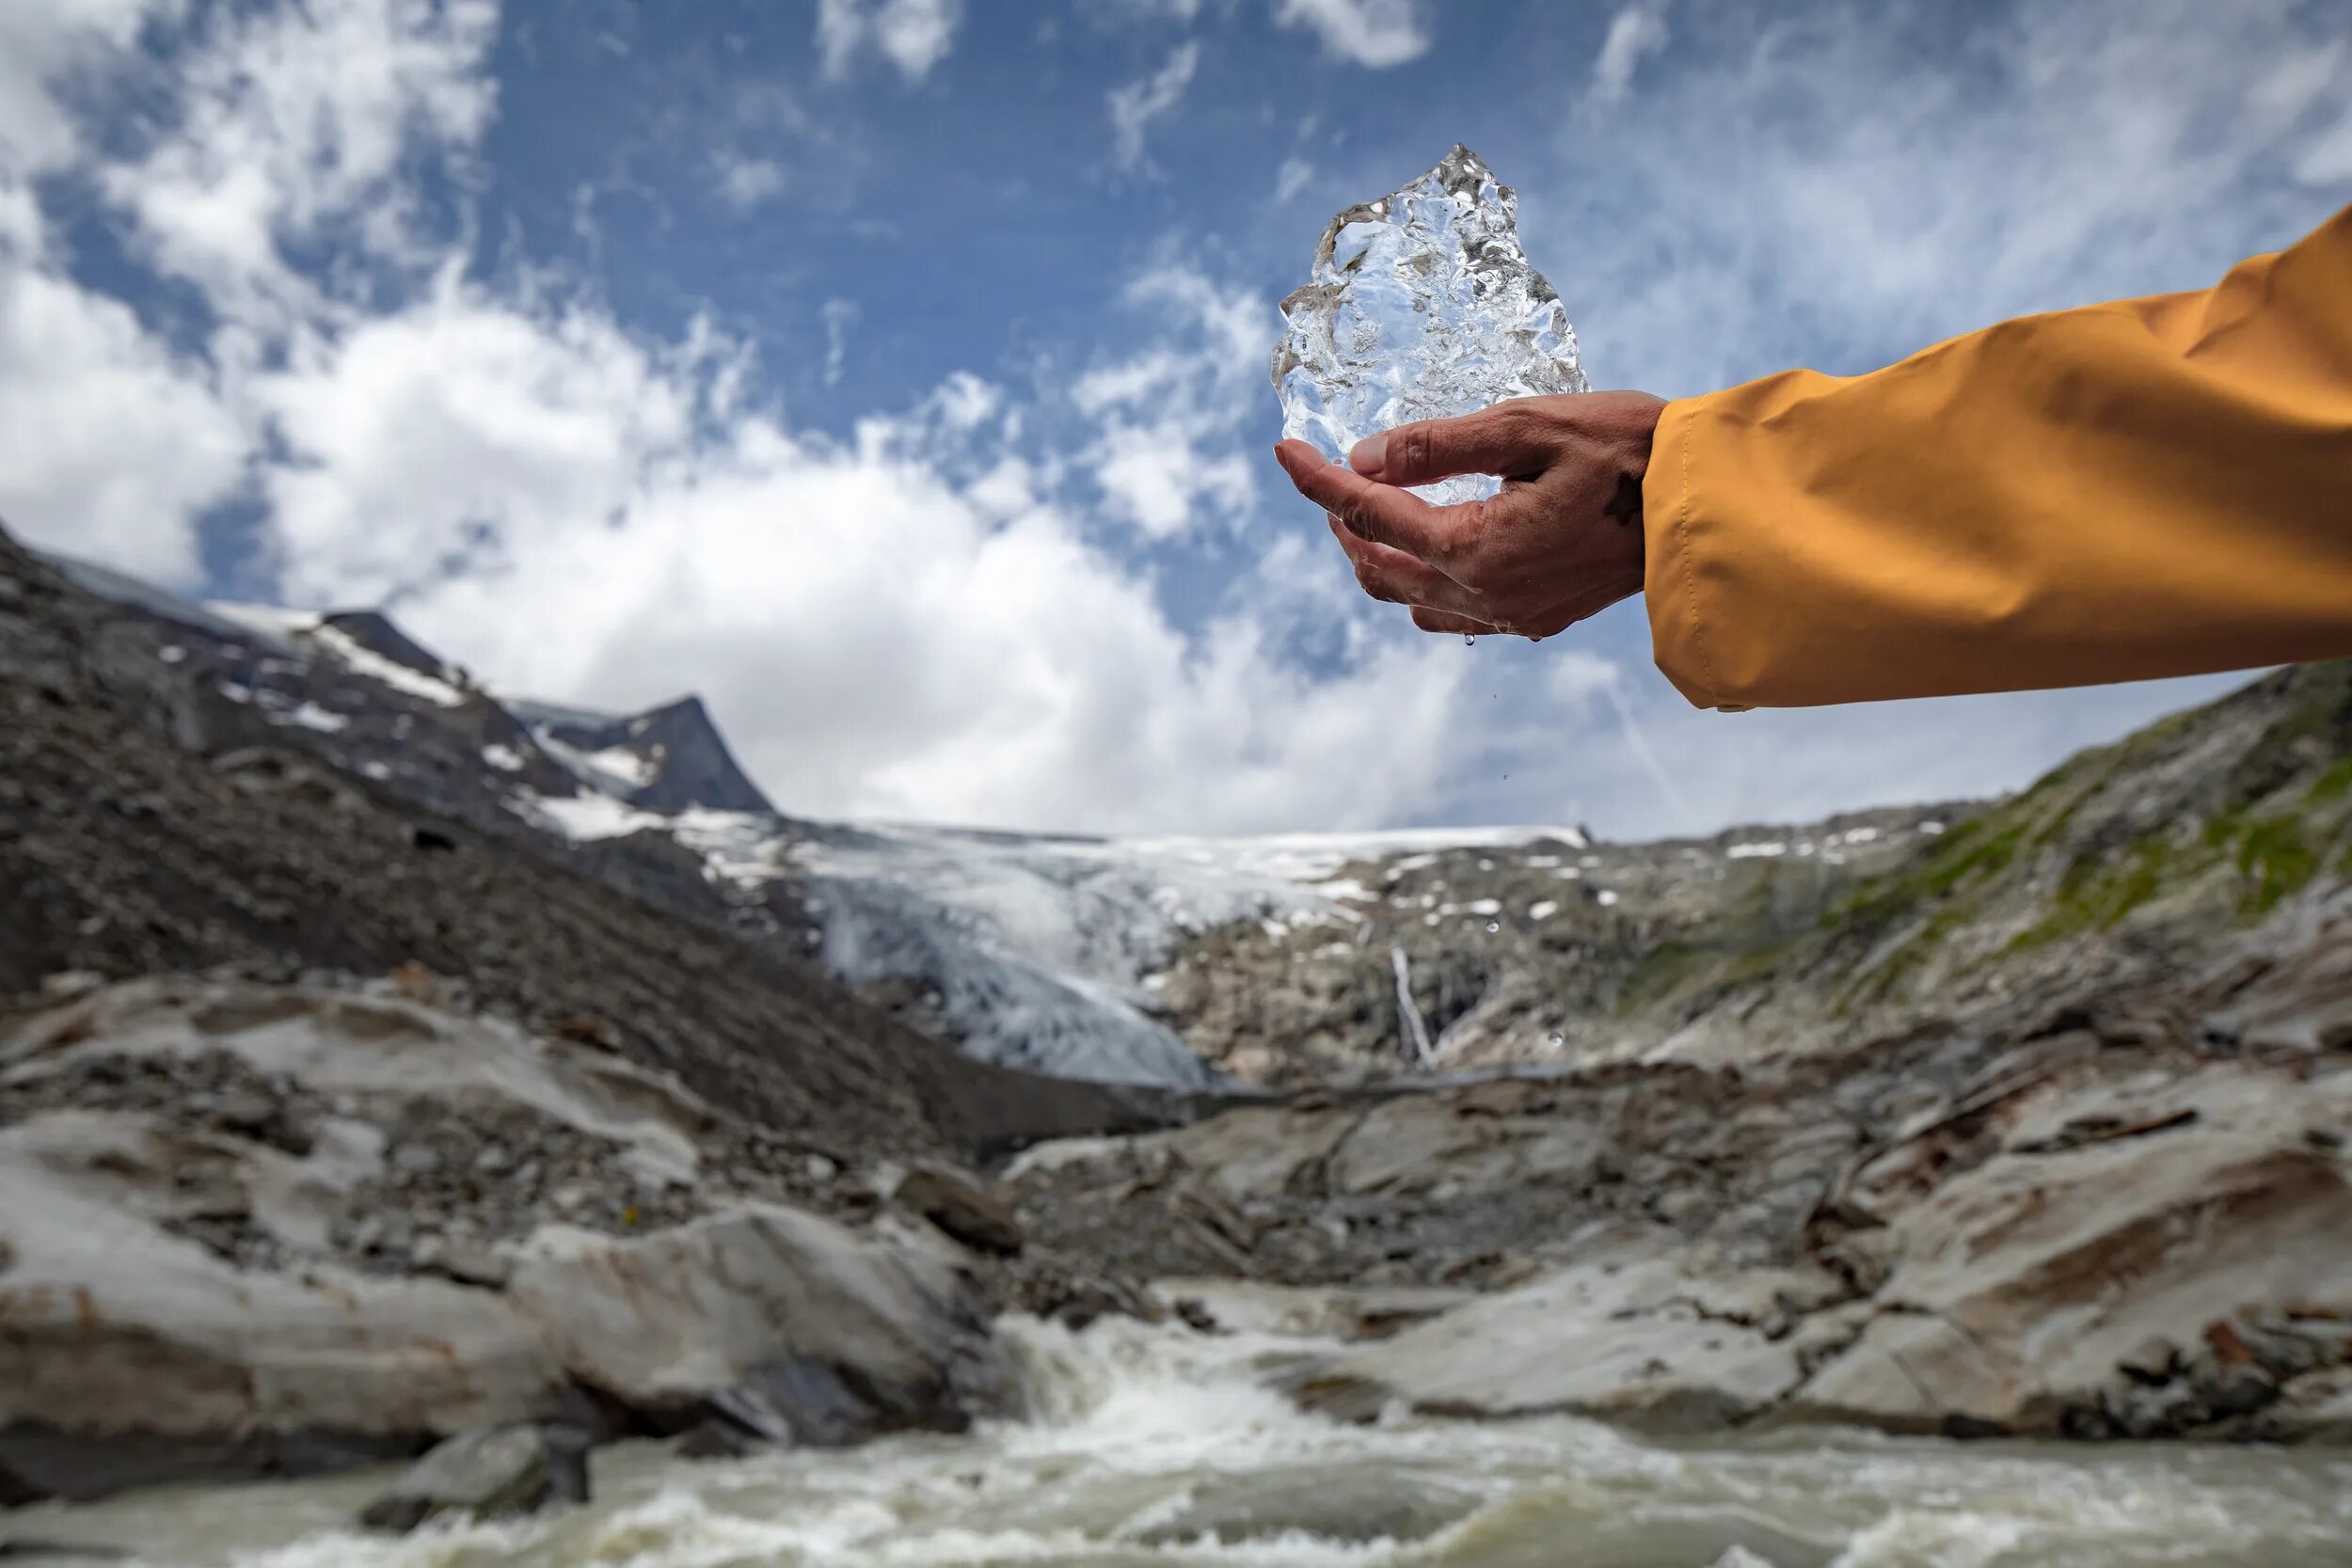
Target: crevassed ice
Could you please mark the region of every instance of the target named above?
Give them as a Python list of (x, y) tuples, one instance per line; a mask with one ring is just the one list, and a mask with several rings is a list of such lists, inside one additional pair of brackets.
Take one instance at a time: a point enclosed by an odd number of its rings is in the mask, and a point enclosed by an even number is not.
[[(1529, 263), (1517, 236), (1515, 194), (1469, 149), (1458, 144), (1440, 163), (1391, 196), (1349, 208), (1331, 219), (1318, 248), (1311, 280), (1281, 301), (1287, 329), (1274, 350), (1271, 374), (1284, 409), (1283, 436), (1308, 440), (1336, 461), (1360, 438), (1411, 420), (1466, 414), (1505, 398), (1587, 390), (1573, 328), (1552, 287)], [(1494, 493), (1497, 480), (1469, 476), (1416, 488), (1432, 501), (1449, 503)]]

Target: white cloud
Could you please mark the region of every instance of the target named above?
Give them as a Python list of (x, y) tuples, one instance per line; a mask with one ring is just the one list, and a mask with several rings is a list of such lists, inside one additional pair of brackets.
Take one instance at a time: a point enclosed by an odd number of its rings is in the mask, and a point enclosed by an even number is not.
[(52, 265), (27, 192), (0, 174), (0, 519), (33, 542), (139, 572), (169, 585), (188, 585), (199, 578), (196, 526), (199, 515), (231, 493), (241, 477), (248, 435), (224, 406), (207, 374), (147, 335), (128, 307), (78, 286)]
[(1087, 0), (1088, 8), (1098, 15), (1110, 16), (1113, 20), (1135, 21), (1163, 19), (1187, 23), (1198, 17), (1202, 8), (1202, 0)]
[(773, 160), (723, 152), (716, 160), (718, 189), (723, 198), (738, 211), (751, 211), (781, 193), (787, 183), (784, 168)]
[(1622, 103), (1628, 95), (1634, 73), (1644, 59), (1661, 51), (1670, 40), (1664, 0), (1635, 0), (1620, 8), (1613, 18), (1593, 69), (1593, 96), (1597, 103), (1607, 105)]
[(1071, 395), (1079, 412), (1096, 422), (1098, 434), (1084, 456), (1113, 514), (1152, 539), (1175, 538), (1205, 521), (1237, 522), (1248, 515), (1257, 494), (1256, 463), (1238, 445), (1274, 329), (1271, 308), (1252, 291), (1228, 288), (1189, 265), (1170, 264), (1152, 268), (1129, 283), (1125, 297), (1137, 315), (1161, 324), (1156, 339), (1126, 358), (1099, 364), (1075, 381)]
[(1400, 65), (1423, 54), (1432, 42), (1416, 0), (1275, 0), (1274, 18), (1281, 25), (1313, 31), (1330, 55), (1375, 70)]
[(245, 316), (260, 306), (276, 314), (295, 308), (309, 289), (282, 261), (280, 241), (316, 239), (334, 227), (381, 259), (417, 262), (422, 258), (410, 231), (412, 188), (399, 178), (405, 158), (423, 148), (442, 151), (471, 145), (495, 112), (495, 87), (483, 69), (498, 25), (497, 0), (310, 0), (302, 8), (213, 11), (210, 31), (174, 63), (183, 97), (179, 121), (139, 157), (105, 170), (107, 194), (127, 211), (162, 267), (203, 286), (215, 304)]
[(1352, 781), (1332, 819), (1364, 824), (1427, 808), (1448, 766), (1443, 739), (1461, 673), (1434, 645), (1397, 639), (1335, 677), (1314, 677), (1267, 648), (1254, 622), (1227, 620), (1190, 639), (1170, 625), (1149, 586), (1002, 463), (961, 484), (933, 457), (946, 450), (999, 443), (1012, 412), (997, 388), (955, 377), (907, 418), (867, 420), (846, 446), (795, 435), (764, 411), (710, 420), (709, 366), (723, 356), (636, 341), (593, 310), (537, 318), (453, 278), (418, 307), (309, 350), (268, 391), (291, 454), (269, 479), (289, 592), (299, 602), (397, 597), (397, 612), (431, 641), (511, 688), (621, 705), (656, 700), (689, 683), (705, 692), (756, 774), (792, 809), (1071, 827), (1267, 827), (1297, 820), (1302, 784), (1320, 776)]
[(962, 17), (962, 0), (820, 0), (816, 34), (826, 75), (838, 80), (850, 75), (859, 56), (869, 49), (889, 61), (908, 83), (919, 82), (951, 52)]
[(1279, 202), (1287, 202), (1302, 191), (1312, 179), (1315, 171), (1313, 166), (1301, 158), (1291, 157), (1284, 160), (1278, 171), (1275, 188), (1275, 199)]
[(1999, 14), (1913, 2), (1827, 5), (1793, 20), (1757, 21), (1748, 8), (1720, 4), (1689, 27), (1674, 69), (1619, 108), (1604, 143), (1578, 123), (1562, 135), (1563, 163), (1549, 181), (1520, 180), (1521, 220), (1534, 256), (1575, 255), (1581, 277), (1562, 281), (1598, 380), (1682, 395), (1781, 369), (1798, 355), (1824, 369), (1858, 369), (2006, 316), (2124, 293), (2202, 285), (2244, 254), (2291, 240), (2324, 214), (2325, 204), (2286, 176), (2325, 144), (2312, 121), (2320, 105), (2352, 101), (2352, 64), (2322, 13), (2276, 0), (2217, 8), (2193, 0), (2144, 0), (2121, 25), (2111, 7), (2029, 8)]
[(1114, 130), (1114, 159), (1119, 168), (1133, 172), (1145, 163), (1145, 134), (1152, 121), (1173, 111), (1181, 102), (1196, 71), (1200, 48), (1190, 40), (1174, 48), (1165, 65), (1151, 76), (1118, 87), (1106, 94), (1106, 104)]
[(56, 96), (56, 88), (85, 69), (103, 64), (134, 44), (150, 20), (168, 19), (183, 9), (185, 0), (11, 0), (0, 5), (0, 168), (37, 173), (69, 162), (78, 144), (73, 122)]

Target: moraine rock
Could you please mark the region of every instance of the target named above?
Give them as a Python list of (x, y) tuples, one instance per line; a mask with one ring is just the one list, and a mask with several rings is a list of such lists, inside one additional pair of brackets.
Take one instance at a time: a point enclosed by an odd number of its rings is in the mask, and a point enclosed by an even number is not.
[(1393, 1402), (1433, 1415), (1494, 1419), (1562, 1412), (1602, 1416), (1657, 1429), (1707, 1430), (1736, 1423), (1772, 1407), (1804, 1379), (1799, 1344), (1772, 1338), (1755, 1324), (1783, 1301), (1823, 1304), (1839, 1292), (1827, 1278), (1788, 1271), (1717, 1273), (1708, 1258), (1653, 1255), (1655, 1239), (1629, 1236), (1618, 1246), (1523, 1288), (1483, 1297), (1384, 1339), (1347, 1350), (1289, 1373), (1290, 1388), (1306, 1406), (1346, 1419), (1372, 1419)]
[(1876, 1296), (1883, 1315), (1790, 1400), (1790, 1417), (1857, 1421), (1897, 1430), (2150, 1436), (2217, 1429), (2252, 1418), (2340, 1352), (2319, 1338), (2265, 1334), (2259, 1321), (2352, 1319), (2352, 1168), (2305, 1135), (2312, 1126), (2352, 1131), (2352, 1076), (2216, 1066), (2157, 1084), (2051, 1078), (1867, 1161), (1842, 1187), (1840, 1204), (1865, 1228), (1855, 1236), (1886, 1276)]
[[(567, 1420), (596, 1429), (680, 1430), (711, 1414), (763, 1440), (837, 1444), (904, 1427), (955, 1428), (998, 1394), (978, 1298), (942, 1243), (886, 1223), (859, 1231), (757, 1193), (798, 1194), (801, 1161), (746, 1158), (738, 1134), (676, 1082), (577, 1042), (344, 987), (276, 988), (170, 979), (106, 989), (18, 1015), (0, 1042), (0, 1506), (183, 1479), (297, 1474), (412, 1455), (461, 1433)], [(698, 1184), (710, 1162), (723, 1160), (723, 1200)]]
[(912, 1169), (896, 1187), (893, 1200), (900, 1207), (928, 1221), (948, 1236), (978, 1251), (1003, 1255), (1019, 1254), (1025, 1243), (1025, 1235), (1017, 1214), (1007, 1202), (968, 1177), (933, 1164)]
[(505, 1294), (575, 1378), (628, 1407), (665, 1417), (681, 1428), (713, 1412), (766, 1439), (837, 1445), (897, 1429), (961, 1430), (973, 1402), (993, 1397), (998, 1372), (977, 1300), (946, 1257), (850, 1230), (814, 1214), (754, 1204), (643, 1239), (623, 1240), (566, 1227), (543, 1229), (518, 1255)]
[(587, 1434), (576, 1427), (519, 1425), (462, 1433), (437, 1446), (359, 1514), (360, 1523), (370, 1528), (405, 1534), (430, 1519), (453, 1513), (483, 1520), (531, 1514), (555, 1503), (585, 1503), (590, 1496)]

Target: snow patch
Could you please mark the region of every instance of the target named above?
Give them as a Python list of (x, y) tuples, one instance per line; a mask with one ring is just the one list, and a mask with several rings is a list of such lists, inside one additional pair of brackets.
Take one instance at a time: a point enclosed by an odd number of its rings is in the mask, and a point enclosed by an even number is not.
[(344, 729), (351, 723), (348, 717), (325, 708), (313, 702), (306, 701), (284, 714), (279, 721), (323, 733), (333, 734)]
[(463, 706), (467, 694), (452, 682), (423, 673), (370, 650), (338, 627), (317, 623), (314, 617), (307, 636), (357, 673), (401, 692), (447, 707)]
[(1782, 857), (1788, 853), (1788, 844), (1783, 841), (1756, 841), (1733, 845), (1726, 848), (1725, 853), (1728, 858), (1736, 859)]
[(592, 794), (563, 798), (552, 798), (525, 793), (510, 798), (510, 806), (525, 816), (538, 819), (558, 833), (574, 842), (588, 842), (625, 835), (641, 831), (669, 827), (669, 819), (657, 814), (639, 811), (607, 795)]
[(652, 783), (660, 770), (660, 759), (621, 747), (611, 747), (596, 752), (581, 753), (580, 760), (588, 767), (610, 777), (623, 781), (629, 789), (642, 789)]
[(295, 635), (311, 631), (319, 626), (323, 617), (315, 612), (294, 610), (281, 607), (226, 601), (209, 601), (201, 607), (210, 613), (275, 642), (282, 643)]
[(485, 764), (501, 771), (519, 772), (525, 766), (525, 760), (522, 755), (512, 748), (499, 743), (490, 743), (482, 749), (482, 756)]

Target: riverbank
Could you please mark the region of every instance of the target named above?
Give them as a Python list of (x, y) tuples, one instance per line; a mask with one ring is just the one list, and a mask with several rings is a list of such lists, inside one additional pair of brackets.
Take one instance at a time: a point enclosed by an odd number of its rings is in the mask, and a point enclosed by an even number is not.
[(1275, 1367), (1335, 1346), (1269, 1334), (1201, 1335), (1183, 1327), (1105, 1323), (1084, 1335), (1019, 1321), (1008, 1332), (1033, 1418), (983, 1424), (964, 1436), (893, 1436), (854, 1451), (785, 1450), (719, 1465), (691, 1465), (642, 1441), (594, 1455), (596, 1499), (585, 1507), (498, 1525), (450, 1522), (405, 1539), (356, 1532), (350, 1517), (389, 1478), (385, 1471), (261, 1487), (170, 1489), (83, 1508), (46, 1505), (10, 1521), (23, 1534), (116, 1544), (154, 1568), (450, 1568), (454, 1565), (814, 1568), (849, 1562), (913, 1568), (1010, 1562), (1147, 1568), (1216, 1562), (1279, 1568), (1533, 1568), (1569, 1560), (1603, 1568), (1898, 1568), (1964, 1562), (1977, 1568), (2066, 1562), (2070, 1568), (2333, 1567), (2352, 1528), (2352, 1461), (2338, 1453), (2175, 1445), (1972, 1444), (1808, 1433), (1667, 1443), (1564, 1416), (1499, 1424), (1409, 1418), (1359, 1426), (1305, 1415), (1263, 1386)]

